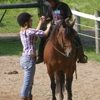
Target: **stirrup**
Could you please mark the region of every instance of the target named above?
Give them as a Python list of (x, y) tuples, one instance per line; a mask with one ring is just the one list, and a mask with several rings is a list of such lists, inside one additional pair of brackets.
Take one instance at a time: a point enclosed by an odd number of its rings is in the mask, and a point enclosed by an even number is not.
[(43, 58), (44, 57), (38, 56), (37, 56), (36, 60), (36, 64), (42, 63), (44, 61)]
[(88, 57), (85, 55), (84, 55), (80, 58), (79, 59), (77, 62), (78, 63), (87, 63)]

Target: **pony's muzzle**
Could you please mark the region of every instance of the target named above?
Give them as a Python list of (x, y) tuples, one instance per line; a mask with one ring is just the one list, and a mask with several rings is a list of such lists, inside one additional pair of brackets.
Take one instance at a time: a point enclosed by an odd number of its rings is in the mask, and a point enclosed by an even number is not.
[(72, 57), (73, 56), (73, 52), (70, 52), (69, 55), (69, 57)]
[(66, 51), (68, 52), (65, 52), (67, 57), (71, 57), (74, 56), (74, 53), (70, 51)]

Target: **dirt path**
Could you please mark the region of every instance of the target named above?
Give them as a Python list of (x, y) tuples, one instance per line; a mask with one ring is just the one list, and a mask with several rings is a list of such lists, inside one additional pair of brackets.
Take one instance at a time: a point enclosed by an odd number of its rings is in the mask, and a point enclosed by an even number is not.
[[(100, 63), (94, 62), (89, 61), (87, 64), (77, 64), (77, 69), (78, 77), (77, 81), (75, 78), (75, 74), (74, 73), (73, 88), (72, 86), (73, 92), (73, 100), (100, 100)], [(23, 71), (20, 66), (19, 63), (19, 61), (20, 57), (16, 56), (0, 56), (0, 100), (20, 100), (20, 92), (23, 80)], [(51, 94), (50, 83), (48, 75), (46, 70), (46, 66), (42, 63), (38, 65), (36, 65), (36, 71), (33, 90), (32, 89), (33, 95), (33, 100), (51, 100)], [(14, 71), (18, 71), (18, 74), (9, 74), (7, 73), (12, 72)], [(64, 100), (67, 100), (67, 95), (65, 90), (65, 96)]]
[(19, 38), (19, 33), (13, 33), (9, 34), (11, 33), (7, 34), (6, 33), (4, 34), (0, 34), (0, 39), (6, 39), (15, 38)]

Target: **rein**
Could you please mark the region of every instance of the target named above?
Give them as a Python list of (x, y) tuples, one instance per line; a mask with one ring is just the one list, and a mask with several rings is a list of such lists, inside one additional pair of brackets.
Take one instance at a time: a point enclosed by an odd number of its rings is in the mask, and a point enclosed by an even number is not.
[(56, 51), (57, 51), (64, 56), (67, 57), (66, 55), (55, 47), (51, 41), (51, 43), (52, 45)]
[[(57, 49), (53, 43), (51, 41), (51, 43), (55, 50), (59, 52), (61, 54), (66, 57), (69, 57), (67, 56), (66, 55), (66, 54)], [(72, 46), (72, 44), (66, 44), (63, 42), (63, 38), (61, 39), (62, 41), (62, 45), (61, 46), (64, 50), (65, 47)]]
[[(69, 57), (67, 56), (66, 55), (66, 54), (57, 49), (55, 45), (51, 42), (51, 43), (55, 50), (59, 52), (61, 54), (66, 57)], [(64, 50), (65, 47), (72, 46), (72, 44), (66, 44), (63, 42), (63, 38), (62, 40), (62, 45), (61, 46)], [(76, 42), (75, 39), (74, 42)], [(80, 47), (75, 47), (78, 48)]]
[[(62, 44), (61, 46), (64, 50), (64, 47), (72, 46), (72, 44), (65, 44), (63, 41), (63, 37), (60, 38), (62, 39), (60, 39)], [(59, 38), (61, 34), (57, 37), (58, 38)]]
[[(59, 35), (62, 35), (60, 34), (56, 37), (59, 38), (60, 36), (61, 46), (64, 51), (64, 53), (58, 49), (57, 48), (52, 42), (53, 41), (50, 41), (54, 49), (62, 55), (66, 57), (68, 57), (65, 53), (66, 47), (70, 46), (74, 46), (74, 44), (76, 42), (78, 45), (77, 41), (73, 40), (75, 41), (73, 41), (74, 43), (70, 44), (68, 44), (64, 43), (63, 37)], [(75, 48), (80, 48), (78, 47), (80, 46), (76, 47), (75, 45)]]

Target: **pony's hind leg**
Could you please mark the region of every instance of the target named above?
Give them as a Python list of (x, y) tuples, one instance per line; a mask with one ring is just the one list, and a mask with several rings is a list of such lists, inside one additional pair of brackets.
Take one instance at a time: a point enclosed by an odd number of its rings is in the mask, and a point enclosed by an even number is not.
[(72, 89), (72, 83), (73, 77), (69, 77), (71, 78), (66, 78), (66, 87), (68, 95), (68, 99), (66, 100), (72, 100), (72, 92), (71, 87)]

